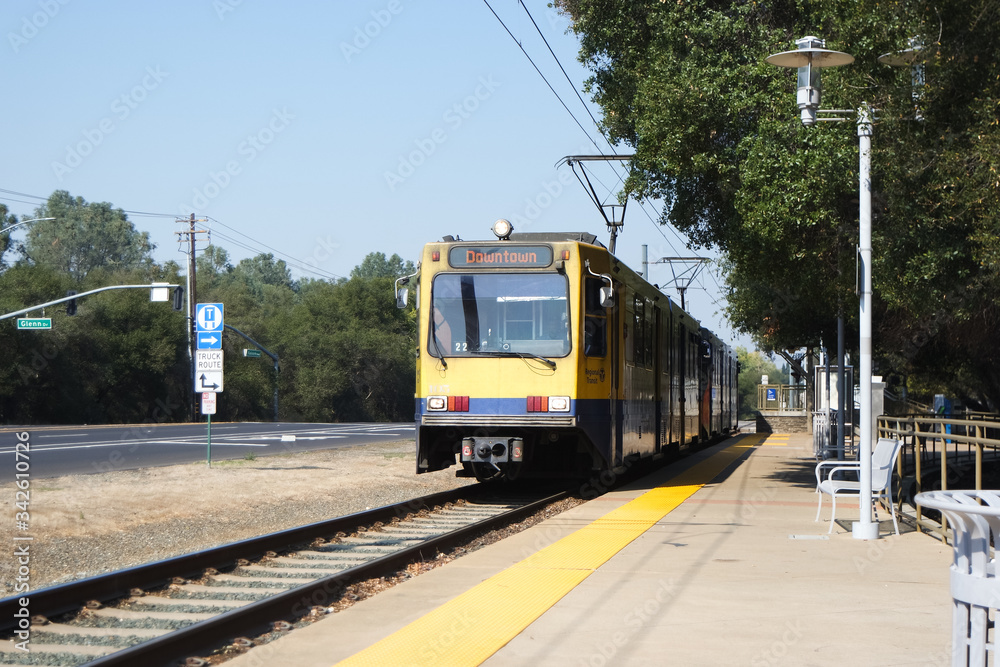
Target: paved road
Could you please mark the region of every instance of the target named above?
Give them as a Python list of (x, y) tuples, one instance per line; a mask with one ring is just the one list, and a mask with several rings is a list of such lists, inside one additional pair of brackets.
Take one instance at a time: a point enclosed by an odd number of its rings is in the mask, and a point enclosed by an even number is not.
[[(163, 424), (158, 425), (72, 427), (7, 427), (0, 429), (0, 482), (14, 481), (16, 472), (27, 467), (32, 479), (206, 461), (207, 452), (207, 429), (205, 424)], [(414, 434), (414, 423), (367, 423), (333, 424), (279, 423), (223, 423), (211, 425), (211, 460), (243, 458), (249, 454), (265, 456), (412, 438)], [(19, 433), (29, 433), (29, 452), (15, 452)]]

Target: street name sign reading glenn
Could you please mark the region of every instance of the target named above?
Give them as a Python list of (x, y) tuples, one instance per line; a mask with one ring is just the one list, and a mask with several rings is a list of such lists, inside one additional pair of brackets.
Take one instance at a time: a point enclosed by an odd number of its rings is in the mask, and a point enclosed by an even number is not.
[(19, 318), (17, 321), (17, 329), (22, 330), (47, 330), (52, 328), (51, 318)]

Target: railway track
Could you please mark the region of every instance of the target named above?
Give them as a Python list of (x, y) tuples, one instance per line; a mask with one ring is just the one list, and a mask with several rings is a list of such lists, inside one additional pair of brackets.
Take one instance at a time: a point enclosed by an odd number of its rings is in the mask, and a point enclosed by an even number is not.
[[(534, 494), (495, 490), (488, 484), (455, 490), (276, 533), (30, 593), (31, 628), (29, 652), (14, 650), (13, 641), (0, 648), (0, 665), (146, 665), (207, 664), (199, 658), (232, 644), (250, 646), (248, 637), (291, 628), (289, 621), (327, 613), (327, 606), (340, 599), (347, 586), (403, 569), (410, 563), (434, 558), (437, 553), (460, 545), (481, 534), (518, 521), (565, 497), (570, 493)], [(19, 603), (17, 596), (0, 600), (0, 630), (4, 639), (10, 637)]]

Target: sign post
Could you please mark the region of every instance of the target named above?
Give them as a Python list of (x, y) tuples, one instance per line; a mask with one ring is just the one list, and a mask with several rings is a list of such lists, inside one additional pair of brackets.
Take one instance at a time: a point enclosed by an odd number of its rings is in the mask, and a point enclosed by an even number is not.
[(197, 342), (194, 375), (194, 391), (202, 395), (201, 411), (207, 417), (207, 464), (211, 468), (211, 415), (216, 413), (217, 393), (223, 392), (223, 366), (224, 358), (221, 345), (224, 322), (224, 308), (222, 303), (201, 303), (196, 305), (195, 331)]
[(207, 415), (207, 459), (209, 467), (211, 467), (211, 415), (216, 414), (217, 398), (217, 393), (207, 392), (202, 393), (201, 413)]

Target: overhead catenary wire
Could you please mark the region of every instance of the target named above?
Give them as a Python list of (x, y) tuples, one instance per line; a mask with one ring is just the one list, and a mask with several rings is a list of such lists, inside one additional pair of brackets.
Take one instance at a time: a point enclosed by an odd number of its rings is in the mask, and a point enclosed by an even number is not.
[(595, 126), (609, 144), (611, 144), (599, 123), (577, 89), (575, 84), (569, 76), (562, 64), (535, 20), (522, 0), (518, 0), (520, 4), (529, 18), (568, 82), (569, 82), (581, 104), (587, 112)]
[[(609, 138), (593, 114), (536, 21), (522, 0), (517, 0), (523, 9), (561, 71), (597, 129), (608, 145), (614, 148)], [(523, 46), (489, 4), (488, 0), (484, 0), (491, 11), (504, 28), (508, 35), (512, 38), (552, 92), (602, 156), (605, 154), (571, 111), (540, 70)], [(674, 253), (679, 254), (675, 246), (663, 231), (663, 226), (654, 219), (647, 206), (656, 209), (656, 205), (651, 202), (647, 196), (638, 201), (639, 207), (645, 214), (650, 223), (657, 231)], [(721, 295), (723, 290), (715, 274), (714, 267), (709, 265), (707, 272)], [(671, 232), (685, 248), (690, 245), (672, 225), (666, 224)], [(620, 183), (624, 183), (624, 178), (613, 164), (608, 164)], [(605, 188), (611, 197), (612, 190), (596, 174), (592, 177)], [(723, 298), (712, 298), (713, 305), (718, 305)]]
[(590, 135), (566, 104), (524, 48), (520, 41), (516, 38), (504, 22), (491, 6), (488, 0), (483, 1), (507, 33), (518, 46), (522, 52), (551, 91), (556, 97), (566, 111), (599, 152), (601, 150), (596, 141)]
[[(558, 56), (552, 48), (547, 39), (527, 7), (522, 0), (518, 0), (537, 32), (545, 44), (549, 52), (553, 58), (582, 105), (590, 117), (595, 126), (610, 147), (614, 148), (609, 138), (593, 114), (580, 93), (577, 87), (569, 75)], [(655, 221), (645, 207), (646, 202), (653, 206), (646, 197), (644, 200), (639, 200), (639, 206), (647, 215), (654, 227), (667, 243), (670, 248), (676, 253), (676, 249), (670, 241), (662, 231), (662, 226)], [(624, 178), (613, 164), (608, 164), (620, 183), (624, 183)], [(510, 35), (533, 64), (535, 65), (524, 49), (520, 42), (515, 38), (505, 24), (504, 27)], [(592, 177), (605, 188), (606, 188), (611, 196), (612, 191), (596, 174)], [(686, 246), (687, 244), (673, 227), (668, 225), (680, 242)], [(576, 118), (563, 102), (563, 105), (578, 124), (580, 125)], [(584, 132), (597, 148), (597, 144), (584, 129)], [(557, 93), (553, 90), (551, 85), (549, 85), (550, 89), (562, 102)], [(606, 154), (598, 148), (599, 152), (602, 156)], [(535, 68), (541, 74), (536, 65)]]

